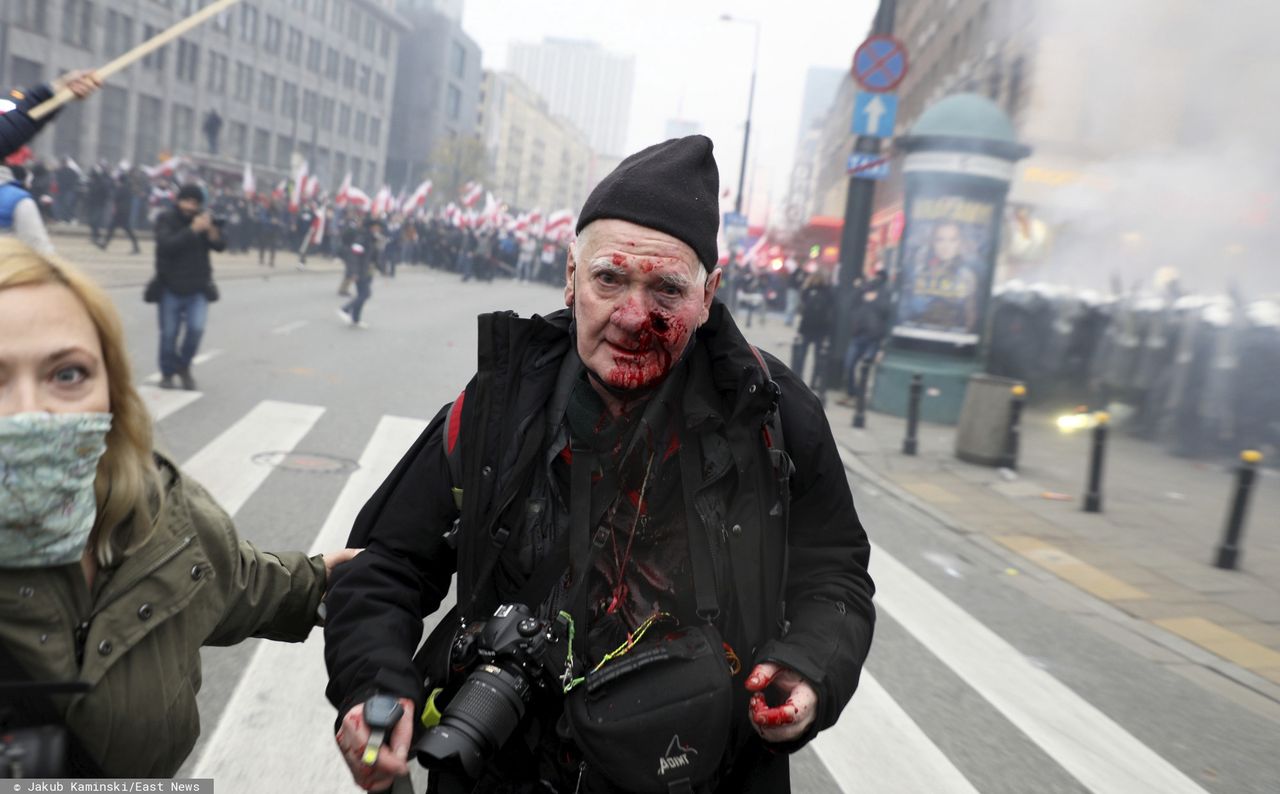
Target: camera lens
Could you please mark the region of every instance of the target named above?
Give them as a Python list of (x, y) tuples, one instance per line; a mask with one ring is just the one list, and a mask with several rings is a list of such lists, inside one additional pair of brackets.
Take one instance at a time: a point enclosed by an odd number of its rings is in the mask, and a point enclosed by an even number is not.
[(483, 770), (485, 760), (497, 751), (507, 740), (523, 718), (530, 693), (530, 682), (518, 669), (513, 671), (493, 664), (479, 666), (464, 682), (441, 716), (440, 723), (425, 734), (414, 748), (423, 766), (460, 772), (473, 779), (478, 778)]

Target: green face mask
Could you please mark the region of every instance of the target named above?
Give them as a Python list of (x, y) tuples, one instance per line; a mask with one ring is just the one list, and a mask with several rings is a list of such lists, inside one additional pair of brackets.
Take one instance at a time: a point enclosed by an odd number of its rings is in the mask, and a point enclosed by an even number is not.
[(94, 482), (98, 462), (106, 450), (106, 436), (113, 418), (107, 413), (56, 414), (28, 413), (0, 417), (0, 567), (17, 568), (49, 567), (77, 562), (82, 556), (96, 517)]

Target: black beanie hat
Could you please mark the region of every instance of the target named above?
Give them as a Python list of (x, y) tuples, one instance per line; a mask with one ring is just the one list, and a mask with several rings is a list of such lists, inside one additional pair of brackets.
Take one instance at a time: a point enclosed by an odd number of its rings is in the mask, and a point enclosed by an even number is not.
[(177, 200), (194, 199), (202, 203), (204, 202), (204, 193), (202, 189), (198, 184), (192, 183), (186, 183), (181, 186), (177, 194)]
[(718, 262), (717, 234), (719, 226), (718, 195), (719, 191), (718, 170), (712, 151), (712, 141), (704, 135), (693, 135), (653, 145), (626, 158), (594, 188), (582, 208), (576, 227), (577, 234), (593, 221), (601, 219), (620, 219), (668, 234), (688, 244), (708, 271)]

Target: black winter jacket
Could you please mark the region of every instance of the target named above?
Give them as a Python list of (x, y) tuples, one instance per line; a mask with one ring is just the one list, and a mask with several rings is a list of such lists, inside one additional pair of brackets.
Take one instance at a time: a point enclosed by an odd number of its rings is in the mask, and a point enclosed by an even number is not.
[[(706, 465), (730, 478), (733, 492), (717, 528), (732, 565), (737, 612), (745, 619), (748, 635), (739, 649), (745, 670), (762, 661), (775, 661), (796, 670), (811, 682), (820, 701), (814, 728), (801, 740), (770, 751), (754, 740), (735, 763), (735, 791), (789, 792), (786, 755), (834, 723), (854, 692), (870, 644), (874, 622), (873, 585), (867, 571), (869, 543), (857, 517), (845, 473), (821, 405), (797, 377), (771, 356), (765, 356), (770, 380), (721, 303), (716, 302), (708, 323), (699, 329), (690, 363), (684, 410), (687, 419), (723, 440), (724, 461), (707, 456)], [(491, 551), (489, 531), (498, 525), (517, 450), (552, 394), (561, 364), (571, 343), (567, 310), (523, 321), (505, 313), (481, 317), (480, 373), (464, 391), (460, 425), (448, 420), (448, 406), (441, 411), (360, 513), (348, 544), (367, 550), (336, 572), (328, 590), (325, 656), (331, 679), (326, 693), (341, 715), (377, 690), (423, 701), (422, 681), (410, 660), (421, 636), (423, 617), (438, 610), (456, 570), (461, 603), (467, 593), (480, 593), (475, 613), (482, 615), (513, 593), (493, 592), (494, 582), (477, 580)], [(768, 503), (774, 469), (762, 433), (775, 395), (793, 471), (787, 483), (789, 509)], [(457, 515), (445, 446), (462, 437), (464, 482), (482, 481), (479, 490), (465, 489), (462, 522), (464, 536), (456, 553), (443, 537)], [(486, 445), (486, 458), (465, 455), (477, 433), (506, 443)], [(476, 394), (489, 394), (488, 405), (476, 405)], [(785, 616), (780, 589), (785, 575)]]
[(54, 95), (49, 85), (40, 85), (24, 91), (13, 91), (9, 98), (16, 103), (16, 108), (8, 113), (0, 114), (0, 161), (16, 152), (33, 138), (56, 114), (51, 114), (38, 121), (34, 120), (28, 115), (29, 111)]
[(154, 230), (156, 245), (156, 273), (163, 286), (171, 292), (184, 296), (194, 294), (205, 289), (212, 282), (212, 270), (209, 251), (223, 251), (226, 247), (225, 239), (219, 237), (217, 242), (211, 241), (207, 235), (194, 232), (190, 229), (193, 218), (189, 218), (175, 208), (164, 213), (157, 219)]

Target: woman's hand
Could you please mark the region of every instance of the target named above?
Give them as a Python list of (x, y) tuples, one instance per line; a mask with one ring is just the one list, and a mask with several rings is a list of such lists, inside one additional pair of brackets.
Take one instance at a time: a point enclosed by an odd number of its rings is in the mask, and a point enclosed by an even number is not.
[(358, 549), (346, 548), (340, 550), (322, 554), (326, 573), (326, 581), (331, 579), (334, 568), (339, 565), (347, 562), (363, 551), (363, 549)]

